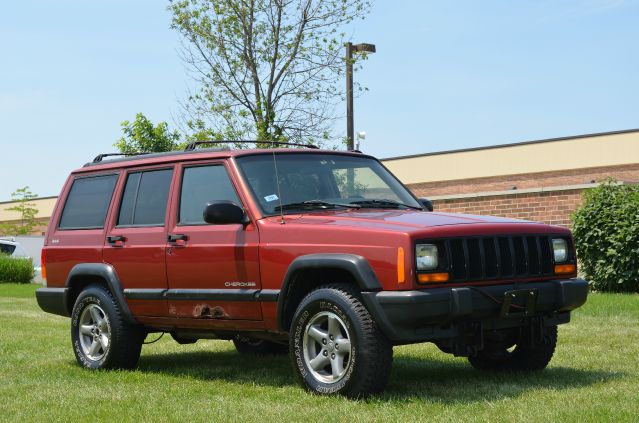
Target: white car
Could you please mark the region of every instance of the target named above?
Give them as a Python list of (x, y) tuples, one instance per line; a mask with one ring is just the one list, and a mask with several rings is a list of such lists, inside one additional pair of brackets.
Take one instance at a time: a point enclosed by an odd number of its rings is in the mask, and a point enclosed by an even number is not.
[(4, 239), (0, 238), (0, 253), (8, 254), (12, 257), (17, 258), (28, 258), (28, 255), (22, 246), (18, 242), (11, 238), (9, 239)]

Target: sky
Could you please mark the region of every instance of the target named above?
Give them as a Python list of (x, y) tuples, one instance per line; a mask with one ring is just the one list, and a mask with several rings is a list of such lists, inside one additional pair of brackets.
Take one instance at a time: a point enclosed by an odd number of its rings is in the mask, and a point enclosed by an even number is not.
[[(369, 17), (346, 28), (353, 42), (375, 43), (377, 50), (355, 75), (355, 79), (370, 90), (355, 100), (355, 130), (367, 132), (360, 149), (379, 158), (600, 132), (639, 128), (639, 0), (587, 0), (475, 1), (375, 0)], [(167, 2), (159, 0), (124, 1), (22, 0), (3, 4), (0, 14), (0, 162), (3, 177), (0, 181), (0, 201), (6, 201), (15, 189), (26, 185), (39, 196), (57, 196), (68, 173), (100, 153), (114, 151), (113, 143), (121, 136), (120, 121), (133, 119), (138, 112), (144, 112), (153, 122), (166, 121), (174, 128), (187, 87), (191, 83), (178, 54), (180, 37), (171, 28)], [(344, 119), (336, 127), (345, 134), (346, 124)]]

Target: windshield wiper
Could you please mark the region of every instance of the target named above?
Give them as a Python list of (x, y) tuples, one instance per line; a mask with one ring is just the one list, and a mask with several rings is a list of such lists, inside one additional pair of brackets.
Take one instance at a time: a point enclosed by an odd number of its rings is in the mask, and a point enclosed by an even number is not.
[(382, 208), (386, 208), (390, 207), (395, 208), (404, 207), (417, 210), (423, 210), (421, 207), (413, 206), (399, 202), (394, 200), (384, 199), (367, 199), (365, 200), (352, 201), (352, 204), (356, 204), (363, 207)]
[(276, 206), (274, 209), (275, 212), (290, 210), (301, 210), (308, 209), (306, 210), (319, 209), (333, 209), (337, 207), (348, 208), (354, 208), (358, 209), (362, 207), (357, 204), (352, 204), (338, 203), (328, 202), (320, 200), (307, 200), (307, 201), (292, 203), (284, 204), (280, 206)]

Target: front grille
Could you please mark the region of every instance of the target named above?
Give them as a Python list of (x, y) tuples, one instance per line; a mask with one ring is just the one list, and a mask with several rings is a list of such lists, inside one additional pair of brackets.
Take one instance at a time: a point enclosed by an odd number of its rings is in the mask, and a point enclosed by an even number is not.
[(444, 241), (449, 257), (451, 282), (507, 279), (548, 276), (553, 274), (553, 262), (551, 240), (550, 236), (530, 235), (524, 236), (503, 236), (463, 238), (449, 239)]

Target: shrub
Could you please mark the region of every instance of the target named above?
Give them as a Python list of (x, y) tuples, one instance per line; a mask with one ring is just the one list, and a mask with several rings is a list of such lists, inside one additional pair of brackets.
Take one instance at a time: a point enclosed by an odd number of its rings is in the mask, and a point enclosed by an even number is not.
[(584, 204), (572, 214), (574, 238), (583, 274), (590, 281), (593, 288), (599, 291), (616, 292), (639, 292), (639, 186), (617, 185), (614, 180), (609, 180), (598, 187), (584, 192)]
[(21, 283), (30, 283), (33, 278), (33, 266), (31, 258), (12, 258), (5, 254), (0, 254), (0, 283), (4, 282)]

